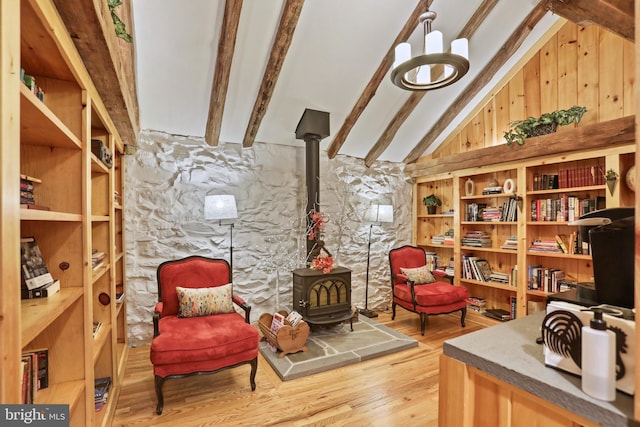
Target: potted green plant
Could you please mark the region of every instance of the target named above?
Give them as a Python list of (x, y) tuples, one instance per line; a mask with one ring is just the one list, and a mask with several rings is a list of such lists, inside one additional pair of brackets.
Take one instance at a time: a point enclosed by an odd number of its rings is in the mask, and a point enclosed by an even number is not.
[(423, 202), (426, 207), (429, 214), (435, 214), (436, 212), (437, 207), (442, 205), (442, 201), (437, 195), (433, 194), (430, 195), (423, 198)]
[(515, 143), (519, 145), (523, 145), (526, 138), (555, 132), (558, 126), (564, 126), (573, 123), (579, 123), (582, 117), (587, 110), (586, 107), (574, 106), (566, 110), (559, 110), (552, 112), (543, 114), (539, 117), (530, 117), (526, 119), (511, 122), (508, 130), (504, 132), (504, 137), (508, 145)]

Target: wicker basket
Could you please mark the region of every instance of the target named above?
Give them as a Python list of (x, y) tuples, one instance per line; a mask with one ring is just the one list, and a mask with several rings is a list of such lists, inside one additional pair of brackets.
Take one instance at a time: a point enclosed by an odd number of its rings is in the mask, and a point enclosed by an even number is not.
[(539, 125), (527, 132), (527, 137), (533, 137), (540, 136), (556, 132), (557, 128), (557, 123), (553, 122), (555, 123), (545, 124)]
[[(279, 350), (278, 358), (283, 358), (285, 355), (302, 351), (306, 352), (308, 349), (305, 345), (310, 332), (309, 324), (301, 320), (294, 329), (285, 319), (285, 324), (274, 334), (271, 330), (273, 315), (265, 313), (260, 316), (258, 325), (264, 340)], [(286, 311), (278, 311), (286, 318), (288, 314)]]

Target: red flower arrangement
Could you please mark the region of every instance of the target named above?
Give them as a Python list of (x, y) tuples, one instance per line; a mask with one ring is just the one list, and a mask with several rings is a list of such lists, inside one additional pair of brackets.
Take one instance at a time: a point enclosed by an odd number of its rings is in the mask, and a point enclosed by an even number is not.
[(334, 268), (333, 263), (334, 262), (332, 257), (328, 255), (320, 254), (315, 258), (311, 261), (309, 269), (318, 270), (322, 270), (326, 274), (331, 272)]
[(320, 237), (320, 233), (324, 230), (324, 226), (328, 221), (323, 212), (312, 209), (309, 213), (309, 217), (311, 221), (311, 226), (308, 235), (308, 240), (314, 240), (319, 237)]

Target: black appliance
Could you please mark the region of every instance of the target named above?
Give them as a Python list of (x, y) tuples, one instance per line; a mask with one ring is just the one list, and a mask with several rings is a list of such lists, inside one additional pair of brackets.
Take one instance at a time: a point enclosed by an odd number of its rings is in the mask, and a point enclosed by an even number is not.
[[(547, 300), (563, 300), (586, 306), (605, 304), (629, 309), (634, 307), (634, 252), (635, 244), (634, 221), (634, 207), (621, 207), (598, 210), (582, 215), (579, 219), (582, 223), (593, 221), (594, 225), (579, 225), (579, 232), (583, 240), (590, 242), (594, 274), (594, 282), (593, 287), (581, 284), (574, 290), (549, 296)], [(598, 218), (605, 218), (611, 222), (601, 225), (595, 224)]]

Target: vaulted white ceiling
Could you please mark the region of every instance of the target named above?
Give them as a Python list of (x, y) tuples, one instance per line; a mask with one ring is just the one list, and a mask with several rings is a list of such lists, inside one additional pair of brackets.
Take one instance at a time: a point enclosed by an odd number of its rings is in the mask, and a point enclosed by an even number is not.
[[(331, 135), (321, 142), (324, 147), (328, 146), (344, 122), (400, 31), (417, 5), (418, 0), (306, 0), (267, 110), (256, 136), (256, 141), (270, 143), (300, 145), (304, 142), (295, 139), (294, 130), (305, 108), (330, 112)], [(137, 0), (132, 2), (135, 32), (137, 86), (141, 128), (194, 137), (204, 137), (225, 0)], [(220, 134), (220, 142), (241, 144), (255, 103), (283, 8), (284, 0), (244, 0), (239, 25)], [(389, 147), (378, 159), (401, 162), (424, 136), (452, 102), (482, 70), (538, 2), (534, 0), (500, 0), (469, 41), (471, 67), (469, 73), (453, 86), (427, 93), (396, 134)], [(388, 71), (375, 95), (349, 133), (338, 153), (364, 158), (411, 93), (392, 85)], [(439, 14), (432, 27), (443, 32), (446, 46), (457, 36), (481, 4), (483, 0), (434, 0), (430, 9)], [(475, 99), (479, 101), (559, 18), (548, 13), (534, 29), (517, 52)], [(410, 38), (415, 54), (421, 47), (422, 30), (416, 21), (414, 34)], [(452, 130), (473, 107), (474, 101), (448, 126)], [(446, 130), (425, 154), (434, 150), (446, 135)]]

